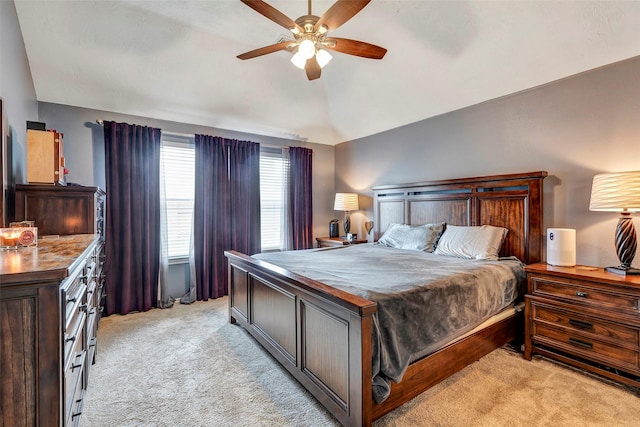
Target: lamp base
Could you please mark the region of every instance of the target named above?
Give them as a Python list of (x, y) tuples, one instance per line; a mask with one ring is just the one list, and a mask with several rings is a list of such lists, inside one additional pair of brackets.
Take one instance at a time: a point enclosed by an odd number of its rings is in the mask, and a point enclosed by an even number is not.
[(618, 267), (607, 267), (606, 266), (605, 271), (613, 273), (620, 275), (640, 275), (640, 269), (629, 267), (630, 268)]

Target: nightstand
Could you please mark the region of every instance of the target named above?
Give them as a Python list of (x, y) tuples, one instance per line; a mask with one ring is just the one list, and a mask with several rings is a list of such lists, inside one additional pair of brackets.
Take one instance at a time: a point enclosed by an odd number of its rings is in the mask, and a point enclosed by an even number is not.
[(525, 297), (525, 342), (524, 359), (531, 360), (533, 354), (539, 354), (572, 365), (633, 387), (640, 388), (640, 276), (623, 276), (606, 272), (601, 268), (579, 266), (573, 267), (556, 267), (545, 264), (526, 265), (528, 293)]
[(367, 239), (360, 239), (349, 241), (344, 237), (318, 237), (316, 239), (318, 248), (327, 247), (331, 247), (347, 245), (354, 244), (358, 244), (367, 243)]

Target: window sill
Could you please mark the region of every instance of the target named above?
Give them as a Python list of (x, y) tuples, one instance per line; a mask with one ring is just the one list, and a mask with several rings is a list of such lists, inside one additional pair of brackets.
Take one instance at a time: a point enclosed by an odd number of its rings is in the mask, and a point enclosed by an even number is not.
[(184, 256), (180, 257), (172, 257), (168, 259), (168, 264), (171, 265), (188, 264), (189, 262), (189, 256)]

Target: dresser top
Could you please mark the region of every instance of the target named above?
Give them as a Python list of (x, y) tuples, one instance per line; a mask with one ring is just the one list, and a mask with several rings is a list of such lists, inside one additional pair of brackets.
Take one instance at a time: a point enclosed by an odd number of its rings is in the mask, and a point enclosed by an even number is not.
[(575, 278), (627, 285), (636, 286), (640, 287), (640, 275), (623, 275), (607, 272), (604, 268), (578, 265), (571, 267), (564, 267), (554, 266), (543, 263), (538, 263), (525, 266), (525, 270), (530, 273), (535, 273), (551, 275), (570, 278)]
[(91, 234), (40, 237), (37, 246), (5, 250), (0, 250), (0, 285), (4, 286), (21, 282), (47, 280), (59, 280), (67, 277), (75, 262), (99, 239), (99, 235)]

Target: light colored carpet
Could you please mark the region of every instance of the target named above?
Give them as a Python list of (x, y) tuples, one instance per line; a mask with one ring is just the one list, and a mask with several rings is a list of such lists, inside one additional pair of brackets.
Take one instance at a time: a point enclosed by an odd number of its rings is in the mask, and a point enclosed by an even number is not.
[[(103, 318), (99, 328), (97, 362), (92, 369), (80, 426), (334, 426), (338, 423), (293, 379), (240, 326), (228, 324), (226, 298), (187, 305), (177, 305), (170, 309)], [(379, 426), (636, 426), (640, 425), (640, 399), (632, 392), (540, 358), (527, 362), (519, 354), (500, 348), (374, 423)]]

